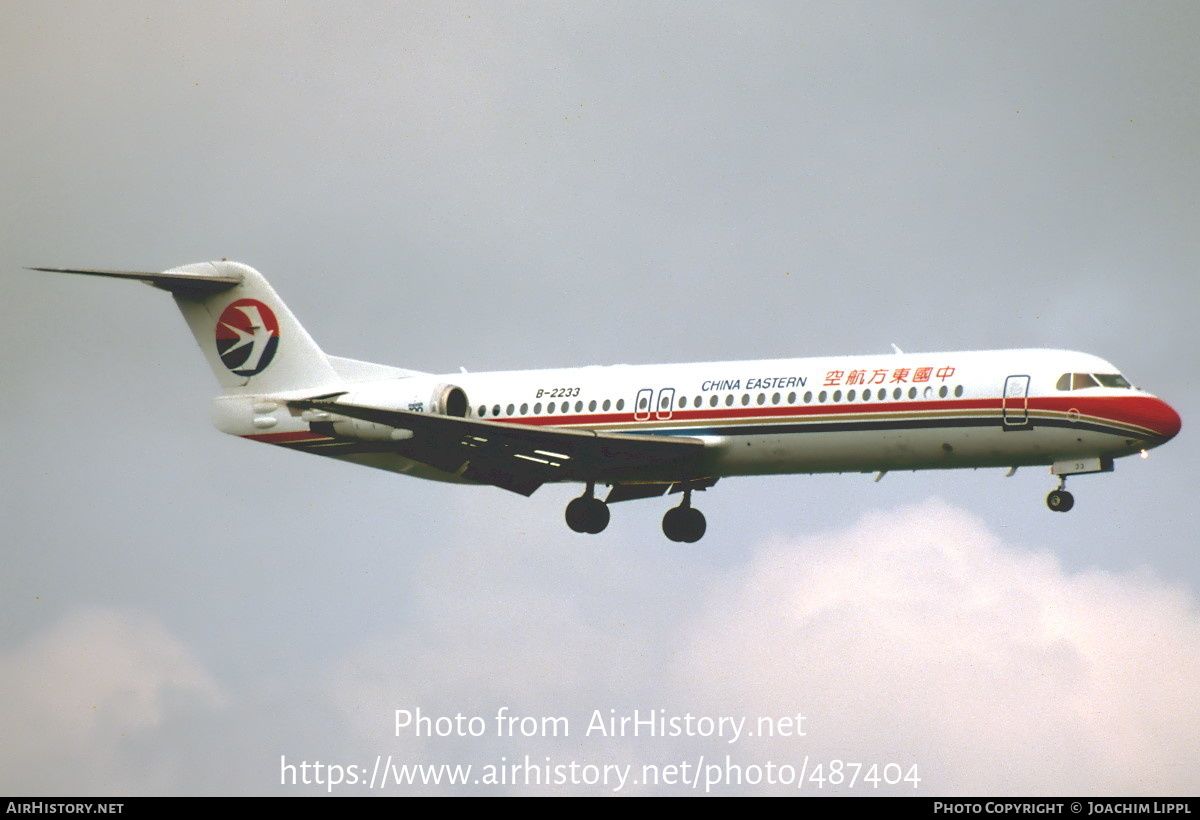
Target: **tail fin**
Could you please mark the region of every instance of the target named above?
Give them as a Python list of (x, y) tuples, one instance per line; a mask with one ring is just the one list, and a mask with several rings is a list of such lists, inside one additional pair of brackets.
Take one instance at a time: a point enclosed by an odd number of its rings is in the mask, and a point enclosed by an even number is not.
[(188, 265), (157, 273), (144, 272), (41, 268), (35, 269), (139, 280), (171, 292), (203, 353), (226, 394), (245, 394), (317, 389), (339, 384), (340, 378), (329, 360), (259, 272), (244, 264), (224, 261)]

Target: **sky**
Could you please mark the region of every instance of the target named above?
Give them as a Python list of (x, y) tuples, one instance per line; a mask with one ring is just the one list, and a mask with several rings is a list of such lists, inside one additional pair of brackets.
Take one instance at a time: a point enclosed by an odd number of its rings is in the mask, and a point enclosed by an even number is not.
[[(0, 436), (0, 793), (50, 795), (685, 794), (1162, 795), (1200, 792), (1200, 566), (1195, 553), (1196, 284), (1200, 175), (1200, 7), (1188, 2), (602, 3), (0, 3), (0, 373), (10, 418)], [(24, 271), (29, 265), (157, 270), (222, 257), (260, 269), (327, 353), (434, 372), (873, 353), (1047, 347), (1094, 352), (1180, 411), (1183, 433), (1146, 459), (1121, 459), (1114, 474), (1074, 477), (1075, 510), (1056, 516), (1043, 503), (1056, 481), (1043, 469), (812, 476), (728, 479), (698, 497), (709, 533), (691, 546), (661, 536), (662, 499), (619, 504), (602, 536), (574, 535), (561, 517), (577, 486), (546, 486), (528, 500), (499, 490), (427, 483), (222, 436), (210, 426), (208, 402), (218, 388), (167, 294), (138, 284)], [(467, 783), (451, 784), (446, 766), (473, 767)], [(377, 766), (392, 774), (384, 788), (369, 787)]]

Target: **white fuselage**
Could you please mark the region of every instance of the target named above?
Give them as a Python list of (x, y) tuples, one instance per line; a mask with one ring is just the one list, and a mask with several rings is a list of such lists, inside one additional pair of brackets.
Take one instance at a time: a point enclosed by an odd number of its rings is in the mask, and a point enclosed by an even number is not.
[[(1066, 351), (1033, 349), (996, 351), (872, 355), (666, 365), (615, 366), (391, 378), (330, 384), (346, 403), (419, 412), (442, 412), (435, 399), (450, 384), (466, 392), (467, 418), (523, 425), (698, 438), (706, 445), (701, 463), (688, 468), (711, 477), (771, 474), (1055, 465), (1056, 472), (1073, 472), (1059, 464), (1071, 460), (1101, 460), (1075, 473), (1110, 468), (1111, 459), (1159, 445), (1179, 431), (1179, 416), (1164, 402), (1123, 382), (1114, 366), (1092, 355)], [(216, 400), (215, 422), (225, 432), (428, 478), (457, 481), (456, 476), (407, 460), (380, 444), (314, 434), (305, 419), (265, 396), (226, 396)], [(614, 468), (601, 482), (675, 481), (700, 475), (681, 476), (675, 466)], [(1114, 387), (1097, 382), (1063, 390), (1063, 376), (1097, 374)]]

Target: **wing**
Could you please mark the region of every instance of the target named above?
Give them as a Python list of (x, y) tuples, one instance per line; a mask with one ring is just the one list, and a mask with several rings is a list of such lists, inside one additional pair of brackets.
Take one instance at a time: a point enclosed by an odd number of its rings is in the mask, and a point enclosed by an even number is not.
[(288, 401), (289, 406), (302, 410), (315, 410), (396, 428), (399, 432), (391, 446), (401, 456), (480, 483), (492, 485), (528, 496), (544, 483), (556, 481), (576, 481), (610, 483), (644, 474), (653, 480), (670, 482), (704, 477), (699, 463), (705, 448), (704, 442), (694, 438), (612, 433), (486, 421), (349, 404), (325, 398)]

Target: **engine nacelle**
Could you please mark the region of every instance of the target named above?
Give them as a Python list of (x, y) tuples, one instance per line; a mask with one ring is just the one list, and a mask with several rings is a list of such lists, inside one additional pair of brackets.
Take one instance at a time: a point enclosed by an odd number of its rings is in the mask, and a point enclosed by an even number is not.
[[(338, 399), (348, 404), (359, 404), (376, 407), (392, 406), (399, 410), (411, 412), (427, 412), (433, 414), (463, 418), (469, 414), (468, 396), (460, 386), (448, 384), (438, 384), (427, 402), (415, 398), (407, 401), (390, 392), (386, 397), (367, 390), (354, 391), (341, 395)], [(363, 441), (382, 442), (402, 441), (412, 438), (413, 434), (409, 429), (338, 415), (333, 408), (328, 411), (306, 411), (304, 416), (313, 432), (331, 437)]]
[(442, 415), (464, 418), (468, 415), (469, 407), (468, 397), (463, 389), (455, 385), (441, 384), (435, 388), (430, 404), (430, 412)]

